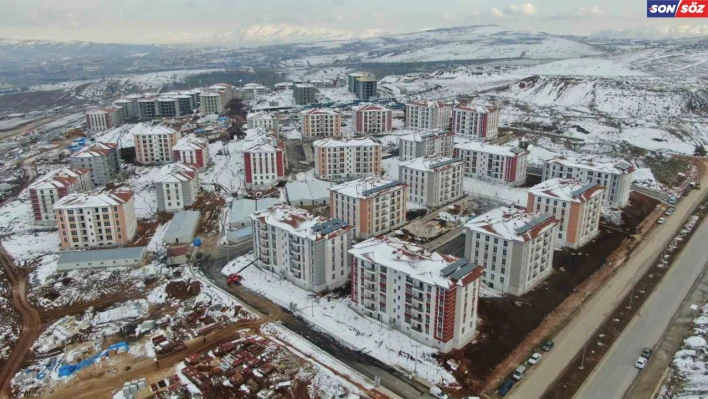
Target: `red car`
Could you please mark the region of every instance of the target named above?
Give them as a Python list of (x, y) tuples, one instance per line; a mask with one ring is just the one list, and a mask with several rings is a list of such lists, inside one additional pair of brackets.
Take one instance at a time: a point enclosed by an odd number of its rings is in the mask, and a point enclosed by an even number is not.
[(234, 284), (239, 285), (243, 279), (243, 277), (236, 273), (232, 274), (227, 277), (227, 284), (230, 285)]

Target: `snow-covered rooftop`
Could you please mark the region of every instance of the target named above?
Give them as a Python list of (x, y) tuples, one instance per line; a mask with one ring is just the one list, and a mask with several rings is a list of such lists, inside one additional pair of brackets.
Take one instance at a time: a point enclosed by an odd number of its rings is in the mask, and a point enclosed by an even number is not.
[(302, 115), (340, 115), (337, 112), (331, 109), (325, 108), (321, 108), (319, 109), (314, 109), (306, 110), (301, 112)]
[(98, 194), (86, 194), (78, 193), (70, 194), (58, 200), (54, 205), (53, 209), (67, 209), (95, 207), (118, 206), (130, 200), (134, 194), (132, 190), (119, 190), (111, 192)]
[(551, 216), (529, 213), (524, 210), (514, 208), (500, 207), (477, 217), (473, 219), (464, 226), (470, 230), (486, 234), (490, 234), (504, 239), (523, 242), (530, 240), (550, 229), (559, 222)]
[(163, 166), (160, 170), (160, 175), (154, 179), (155, 183), (181, 183), (193, 180), (197, 174), (197, 170), (191, 166), (181, 163), (173, 163)]
[(399, 166), (415, 170), (427, 172), (428, 171), (438, 171), (454, 167), (462, 166), (463, 162), (456, 158), (444, 157), (421, 157), (400, 163)]
[(370, 138), (366, 137), (367, 138), (341, 139), (335, 139), (329, 138), (316, 141), (313, 144), (314, 147), (329, 148), (350, 147), (373, 146), (381, 146), (381, 144), (374, 140)]
[(367, 198), (374, 195), (378, 195), (403, 188), (407, 185), (399, 181), (373, 176), (347, 182), (331, 187), (330, 191), (354, 198)]
[(443, 129), (438, 129), (434, 130), (417, 132), (399, 137), (399, 140), (408, 141), (421, 142), (425, 140), (431, 140), (449, 135), (454, 135), (449, 130)]
[(369, 103), (365, 103), (355, 108), (356, 113), (357, 112), (362, 111), (377, 111), (392, 112), (389, 108), (382, 106), (374, 104)]
[(449, 107), (453, 106), (451, 104), (440, 101), (437, 101), (427, 100), (425, 101), (418, 101), (412, 102), (405, 104), (408, 106), (416, 106), (421, 107), (436, 108)]
[(558, 156), (546, 160), (545, 163), (554, 163), (569, 167), (581, 168), (604, 173), (619, 174), (632, 173), (635, 168), (628, 162), (624, 161), (614, 162), (615, 163), (609, 162), (595, 161), (592, 159), (577, 159), (565, 156)]
[(488, 144), (481, 142), (473, 142), (469, 142), (455, 145), (454, 149), (467, 150), (481, 152), (509, 157), (514, 157), (530, 153), (529, 152), (519, 147), (514, 147), (500, 146)]
[[(347, 224), (337, 219), (330, 219), (313, 215), (303, 209), (293, 207), (282, 204), (276, 205), (268, 209), (256, 212), (250, 216), (251, 218), (275, 227), (285, 230), (294, 235), (311, 240), (316, 240), (332, 238), (351, 230), (353, 226)], [(320, 229), (322, 226), (330, 226), (331, 224), (332, 228)], [(327, 234), (321, 234), (320, 231), (327, 231)]]
[(258, 153), (273, 152), (282, 151), (281, 149), (273, 146), (273, 145), (266, 143), (254, 143), (254, 144), (250, 146), (247, 148), (243, 148), (243, 152), (246, 153), (246, 152), (251, 153)]
[(68, 187), (77, 181), (80, 177), (90, 173), (90, 169), (84, 168), (64, 168), (48, 174), (46, 176), (30, 185), (28, 189), (32, 190), (43, 189), (64, 188)]
[(71, 157), (76, 158), (81, 158), (98, 157), (106, 155), (112, 150), (116, 149), (118, 145), (115, 143), (105, 143), (97, 142), (89, 145), (83, 148), (77, 152), (71, 155)]
[(258, 112), (252, 113), (247, 116), (247, 120), (271, 120), (276, 119), (274, 115), (270, 113), (261, 111), (262, 112)]
[(131, 128), (130, 133), (134, 135), (155, 135), (174, 134), (178, 133), (173, 129), (164, 125), (155, 125), (148, 123), (140, 123)]
[(203, 149), (208, 146), (208, 141), (193, 135), (188, 135), (183, 137), (173, 146), (173, 150), (182, 151), (186, 151)]
[(267, 209), (283, 201), (277, 198), (263, 198), (255, 200), (242, 198), (244, 199), (235, 199), (231, 206), (230, 221), (233, 223), (249, 220), (251, 214), (255, 213), (255, 212)]
[(470, 111), (475, 112), (481, 114), (486, 114), (491, 113), (498, 112), (498, 110), (494, 108), (490, 107), (482, 106), (460, 105), (454, 108), (456, 110), (466, 111)]
[(559, 200), (582, 203), (587, 201), (597, 196), (601, 196), (605, 189), (605, 187), (595, 183), (583, 183), (577, 179), (566, 179), (557, 178), (544, 181), (528, 190), (528, 192), (534, 195), (555, 198)]

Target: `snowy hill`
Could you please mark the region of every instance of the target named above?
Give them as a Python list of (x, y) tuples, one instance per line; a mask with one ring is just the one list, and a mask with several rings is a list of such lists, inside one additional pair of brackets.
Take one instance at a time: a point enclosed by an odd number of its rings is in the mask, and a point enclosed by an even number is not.
[(651, 26), (639, 28), (615, 29), (605, 30), (592, 34), (590, 37), (606, 39), (669, 39), (686, 38), (703, 37), (708, 36), (708, 25), (681, 25), (679, 26), (665, 26), (661, 27)]

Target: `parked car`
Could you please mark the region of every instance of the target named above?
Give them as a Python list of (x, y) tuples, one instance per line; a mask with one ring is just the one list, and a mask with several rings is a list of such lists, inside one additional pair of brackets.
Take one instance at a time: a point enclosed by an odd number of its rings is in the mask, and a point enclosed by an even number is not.
[(641, 355), (641, 357), (648, 359), (652, 356), (653, 352), (652, 348), (646, 347), (642, 350)]
[(671, 196), (667, 201), (668, 203), (672, 205), (676, 204), (677, 199), (676, 198), (675, 196)]
[(517, 381), (521, 380), (525, 374), (526, 370), (526, 367), (522, 365), (523, 366), (518, 366), (512, 375), (512, 378)]
[(429, 392), (432, 397), (439, 399), (448, 399), (448, 395), (442, 392), (442, 390), (438, 387), (435, 386), (431, 387)]
[(642, 369), (644, 369), (648, 360), (644, 357), (639, 357), (635, 363), (635, 367), (641, 370)]
[(673, 207), (668, 209), (667, 209), (664, 214), (667, 216), (669, 216), (674, 212), (674, 208)]
[(550, 341), (546, 341), (541, 348), (543, 351), (548, 352), (553, 348), (554, 344), (554, 342), (549, 340)]
[(529, 364), (534, 365), (538, 363), (541, 360), (542, 356), (540, 353), (536, 352), (537, 353), (532, 354), (528, 361)]
[(500, 386), (497, 391), (500, 396), (504, 396), (510, 391), (514, 384), (514, 381), (511, 379), (506, 379)]
[(664, 217), (662, 217), (658, 219), (657, 222), (659, 224), (664, 224), (666, 220)]

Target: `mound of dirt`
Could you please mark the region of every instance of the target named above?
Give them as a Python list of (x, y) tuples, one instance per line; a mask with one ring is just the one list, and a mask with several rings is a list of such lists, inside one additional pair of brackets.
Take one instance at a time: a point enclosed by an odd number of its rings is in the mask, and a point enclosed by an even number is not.
[(187, 282), (182, 280), (180, 281), (173, 281), (167, 284), (165, 291), (168, 298), (173, 299), (183, 300), (195, 297), (201, 292), (201, 283), (198, 281), (193, 281)]

